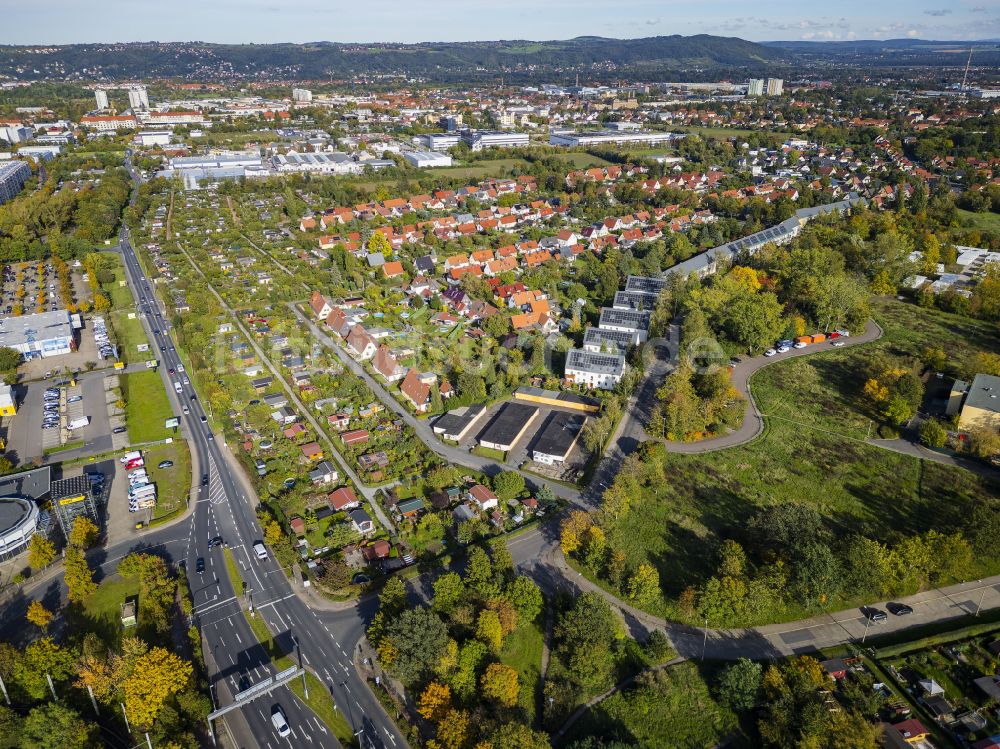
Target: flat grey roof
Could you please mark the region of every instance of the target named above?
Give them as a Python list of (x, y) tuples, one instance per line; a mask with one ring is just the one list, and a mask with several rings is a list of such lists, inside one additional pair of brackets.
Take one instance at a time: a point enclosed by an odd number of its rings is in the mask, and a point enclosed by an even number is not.
[(509, 402), (504, 404), (487, 426), (478, 436), (479, 440), (499, 444), (509, 444), (521, 431), (524, 426), (538, 411), (537, 407), (518, 403)]
[(0, 499), (0, 534), (17, 526), (25, 518), (31, 514), (31, 505), (29, 501), (19, 497), (4, 497)]
[(532, 450), (547, 455), (558, 456), (564, 458), (571, 448), (576, 440), (585, 423), (586, 419), (583, 415), (559, 411), (554, 411), (549, 416), (536, 438)]
[(473, 421), (480, 416), (485, 408), (484, 404), (474, 404), (465, 408), (447, 412), (435, 421), (433, 427), (434, 431), (444, 433), (460, 433)]
[(51, 485), (51, 469), (48, 465), (37, 469), (7, 475), (0, 477), (0, 496), (20, 496), (30, 498), (37, 501), (44, 498), (49, 494)]
[(0, 318), (0, 346), (16, 346), (31, 342), (69, 337), (73, 335), (73, 330), (69, 312), (64, 309), (27, 315), (17, 316), (11, 316)]
[(965, 405), (975, 408), (1000, 413), (1000, 377), (984, 374), (976, 374), (966, 396)]

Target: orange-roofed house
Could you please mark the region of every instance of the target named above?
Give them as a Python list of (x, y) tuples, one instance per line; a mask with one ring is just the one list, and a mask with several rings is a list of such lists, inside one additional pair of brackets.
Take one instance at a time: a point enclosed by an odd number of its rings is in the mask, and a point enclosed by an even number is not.
[(399, 261), (390, 261), (382, 265), (382, 270), (386, 278), (389, 279), (403, 276), (405, 273), (402, 263)]

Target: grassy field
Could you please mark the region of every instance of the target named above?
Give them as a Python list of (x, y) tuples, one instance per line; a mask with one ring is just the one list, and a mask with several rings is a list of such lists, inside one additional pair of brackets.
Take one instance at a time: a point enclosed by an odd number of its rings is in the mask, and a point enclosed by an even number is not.
[(114, 575), (102, 581), (94, 594), (85, 601), (83, 607), (83, 615), (91, 622), (91, 630), (101, 635), (101, 639), (109, 647), (117, 649), (124, 631), (121, 624), (121, 605), (127, 597), (139, 594), (139, 582), (137, 578), (124, 579)]
[(515, 158), (506, 158), (504, 159), (487, 160), (471, 162), (467, 165), (442, 168), (432, 170), (434, 174), (448, 177), (471, 178), (480, 178), (499, 175), (503, 170), (518, 167), (527, 168), (528, 164), (523, 159)]
[(727, 139), (731, 137), (750, 134), (767, 134), (772, 135), (777, 139), (783, 140), (793, 136), (793, 133), (784, 131), (773, 131), (742, 128), (714, 127), (702, 126), (678, 126), (677, 132), (685, 132), (698, 135), (707, 138)]
[(961, 223), (970, 222), (973, 228), (983, 231), (1000, 232), (1000, 214), (991, 212), (985, 212), (981, 213), (960, 209), (957, 210), (959, 217)]
[(610, 162), (585, 152), (569, 152), (564, 154), (558, 154), (555, 158), (568, 162), (574, 169), (581, 169), (607, 166)]
[(541, 662), (544, 634), (538, 623), (529, 623), (519, 627), (508, 636), (500, 653), (501, 662), (517, 670), (521, 687), (518, 703), (526, 712), (527, 723), (534, 722), (536, 705), (541, 686)]
[[(668, 454), (664, 463), (666, 478), (656, 489), (634, 499), (631, 511), (610, 529), (609, 540), (633, 562), (647, 561), (657, 566), (668, 596), (675, 596), (688, 586), (701, 584), (715, 570), (714, 548), (721, 539), (741, 536), (741, 527), (761, 506), (788, 501), (806, 502), (816, 508), (838, 535), (856, 531), (888, 542), (933, 528), (947, 533), (960, 528), (970, 503), (981, 495), (1000, 495), (1000, 488), (970, 472), (892, 452), (863, 442), (870, 422), (859, 395), (863, 383), (862, 364), (878, 348), (904, 357), (918, 354), (926, 343), (943, 344), (951, 357), (948, 368), (960, 374), (975, 349), (1000, 351), (998, 335), (980, 322), (891, 301), (879, 304), (875, 314), (887, 333), (882, 340), (859, 348), (832, 351), (777, 364), (760, 371), (750, 384), (766, 421), (764, 434), (746, 445), (698, 456)], [(768, 618), (790, 620), (811, 613), (789, 603), (784, 610), (764, 615)], [(1000, 559), (980, 559), (977, 574), (993, 574), (1000, 566)], [(845, 608), (860, 602), (847, 597), (829, 602), (831, 609)], [(657, 613), (679, 616), (671, 602)]]
[(126, 276), (120, 255), (113, 252), (102, 252), (101, 256), (108, 268), (115, 273), (115, 281), (101, 288), (110, 298), (113, 309), (124, 309), (134, 306), (134, 301), (130, 289), (126, 286), (122, 286), (120, 282), (125, 280)]
[(172, 432), (164, 427), (164, 421), (174, 415), (171, 407), (160, 375), (152, 370), (132, 373), (121, 376), (126, 403), (126, 421), (131, 442), (136, 443), (152, 442), (171, 436)]
[[(170, 515), (185, 507), (186, 499), (190, 492), (191, 482), (191, 460), (186, 441), (180, 440), (154, 447), (144, 453), (146, 468), (152, 482), (157, 484), (157, 503), (153, 518), (158, 519)], [(161, 469), (156, 466), (165, 459), (174, 462), (172, 467)]]
[(140, 363), (156, 358), (152, 351), (140, 352), (137, 347), (138, 344), (148, 344), (148, 340), (138, 317), (129, 318), (130, 314), (137, 314), (132, 310), (117, 310), (110, 313), (111, 323), (115, 331), (119, 348), (119, 358), (127, 364)]
[(587, 736), (601, 737), (605, 741), (618, 741), (638, 749), (683, 749), (715, 746), (739, 727), (735, 714), (715, 702), (709, 692), (708, 686), (694, 663), (685, 662), (640, 678), (637, 684), (613, 695), (586, 712), (569, 731), (563, 742), (563, 747)]

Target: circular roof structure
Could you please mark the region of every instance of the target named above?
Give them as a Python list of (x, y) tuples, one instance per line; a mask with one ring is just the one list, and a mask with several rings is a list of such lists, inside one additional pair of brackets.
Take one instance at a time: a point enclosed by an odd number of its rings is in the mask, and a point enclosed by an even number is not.
[(38, 525), (39, 511), (35, 502), (21, 497), (0, 497), (0, 554), (7, 553), (25, 544), (34, 533)]

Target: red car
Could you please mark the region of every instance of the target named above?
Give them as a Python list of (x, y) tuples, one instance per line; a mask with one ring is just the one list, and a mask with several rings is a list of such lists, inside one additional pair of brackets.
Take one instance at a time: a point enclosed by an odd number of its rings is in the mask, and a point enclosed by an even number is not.
[(838, 331), (834, 331), (827, 334), (827, 339), (829, 340), (833, 340), (841, 337), (841, 333), (837, 332)]
[(141, 459), (137, 459), (126, 464), (125, 469), (126, 471), (130, 471), (144, 466), (144, 461)]

